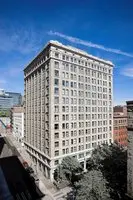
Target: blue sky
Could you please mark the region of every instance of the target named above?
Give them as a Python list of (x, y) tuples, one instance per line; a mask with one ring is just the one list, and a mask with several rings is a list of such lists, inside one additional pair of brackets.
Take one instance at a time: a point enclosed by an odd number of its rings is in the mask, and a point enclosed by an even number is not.
[(114, 104), (122, 104), (127, 100), (133, 99), (133, 1), (131, 0), (87, 0), (69, 0), (65, 1), (61, 0), (5, 0), (1, 0), (0, 11), (0, 88), (3, 88), (9, 91), (14, 91), (23, 93), (23, 69), (30, 60), (36, 55), (38, 51), (42, 49), (47, 41), (52, 39), (57, 40), (65, 44), (68, 44), (87, 51), (89, 53), (94, 55), (111, 61), (115, 64), (114, 71)]

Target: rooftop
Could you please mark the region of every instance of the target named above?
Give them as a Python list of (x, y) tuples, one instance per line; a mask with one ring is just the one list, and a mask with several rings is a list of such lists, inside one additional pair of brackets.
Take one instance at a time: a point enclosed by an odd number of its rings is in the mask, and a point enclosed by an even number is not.
[(92, 55), (87, 53), (86, 51), (80, 49), (67, 45), (65, 45), (59, 42), (54, 40), (50, 40), (47, 45), (50, 44), (51, 44), (62, 47), (75, 52), (78, 53), (83, 54), (83, 55), (96, 60), (99, 61), (104, 62), (110, 65), (114, 66), (112, 62), (110, 61), (105, 60)]
[(42, 54), (45, 49), (50, 45), (54, 45), (58, 47), (60, 47), (73, 52), (73, 53), (77, 53), (81, 55), (82, 56), (84, 56), (90, 59), (98, 61), (111, 66), (113, 67), (115, 65), (110, 61), (108, 61), (97, 57), (87, 53), (86, 51), (80, 49), (67, 45), (65, 45), (55, 40), (50, 40), (39, 53), (35, 56), (31, 62), (29, 62), (29, 64), (23, 69), (26, 70), (30, 65), (31, 64), (32, 64), (38, 56)]
[(24, 112), (24, 110), (23, 106), (15, 106), (12, 108), (12, 112), (16, 113), (20, 113)]

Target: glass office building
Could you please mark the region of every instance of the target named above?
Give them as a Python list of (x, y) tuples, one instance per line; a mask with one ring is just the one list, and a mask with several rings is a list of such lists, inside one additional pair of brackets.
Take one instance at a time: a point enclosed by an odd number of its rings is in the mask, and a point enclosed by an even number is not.
[(14, 106), (23, 104), (22, 103), (22, 97), (21, 93), (7, 92), (6, 94), (10, 95), (8, 96), (12, 98), (12, 105)]
[(9, 109), (14, 106), (19, 105), (23, 104), (22, 103), (22, 95), (19, 93), (9, 92), (5, 92), (5, 90), (1, 89), (0, 90), (0, 107), (1, 111), (3, 109)]

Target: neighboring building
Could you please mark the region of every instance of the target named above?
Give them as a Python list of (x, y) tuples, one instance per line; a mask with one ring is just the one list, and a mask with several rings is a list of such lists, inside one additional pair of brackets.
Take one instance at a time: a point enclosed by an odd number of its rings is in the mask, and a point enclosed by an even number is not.
[(115, 106), (113, 109), (114, 113), (114, 117), (116, 115), (117, 116), (118, 115), (122, 115), (127, 116), (127, 106), (122, 106), (118, 105), (120, 106)]
[(13, 98), (7, 94), (5, 92), (3, 89), (0, 89), (0, 110), (4, 110), (9, 109), (13, 106), (12, 105)]
[(90, 157), (92, 149), (96, 147), (98, 144), (107, 143), (111, 143), (113, 140), (113, 110), (112, 103), (113, 65), (111, 62), (100, 59), (96, 57), (92, 56), (85, 52), (75, 48), (67, 46), (55, 41), (50, 41), (39, 55), (24, 69), (25, 81), (25, 145), (32, 159), (44, 173), (45, 176), (53, 180), (53, 173), (55, 168), (61, 161), (64, 156), (73, 156), (78, 158), (78, 160), (86, 165), (86, 159)]
[(23, 145), (24, 131), (24, 114), (23, 107), (21, 106), (15, 106), (17, 107), (13, 107), (11, 110), (11, 116), (12, 132), (14, 136), (15, 136), (17, 140), (21, 142)]
[(20, 93), (8, 92), (4, 91), (6, 90), (0, 89), (0, 110), (7, 110), (14, 106), (19, 105), (23, 104), (22, 103), (22, 96)]
[(5, 93), (8, 94), (11, 98), (12, 96), (12, 106), (22, 105), (22, 97), (21, 93), (9, 92)]
[(114, 127), (113, 140), (115, 141), (124, 147), (128, 146), (127, 145), (127, 110), (126, 106), (118, 106), (114, 107), (114, 115), (113, 119), (114, 119), (113, 121)]

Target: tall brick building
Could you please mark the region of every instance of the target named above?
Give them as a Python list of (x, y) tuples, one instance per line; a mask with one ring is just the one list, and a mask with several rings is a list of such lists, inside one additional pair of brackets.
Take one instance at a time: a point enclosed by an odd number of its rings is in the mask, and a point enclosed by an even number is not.
[(125, 147), (127, 146), (127, 110), (126, 106), (115, 106), (114, 109), (114, 117), (113, 115), (114, 123), (114, 128), (113, 137), (114, 141), (118, 142), (121, 145)]

